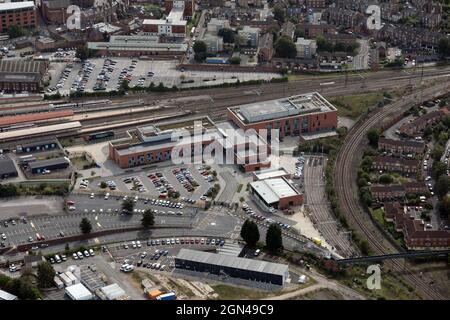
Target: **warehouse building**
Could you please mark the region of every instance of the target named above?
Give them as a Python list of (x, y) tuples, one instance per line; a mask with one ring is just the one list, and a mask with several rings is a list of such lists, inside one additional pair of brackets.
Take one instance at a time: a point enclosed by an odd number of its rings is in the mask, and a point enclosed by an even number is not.
[(70, 163), (69, 159), (65, 157), (61, 157), (59, 158), (50, 159), (32, 162), (28, 165), (31, 171), (31, 173), (35, 174), (44, 173), (46, 169), (47, 170), (55, 170), (64, 169), (68, 167), (69, 167)]
[(0, 154), (0, 179), (3, 179), (12, 177), (16, 177), (19, 175), (18, 174), (17, 170), (13, 161), (10, 157), (6, 156), (1, 156)]
[(232, 256), (199, 251), (182, 248), (175, 259), (175, 268), (180, 269), (194, 271), (202, 273), (207, 272), (215, 275), (242, 279), (268, 283), (283, 286), (289, 277), (289, 269), (288, 265)]
[(316, 92), (303, 94), (281, 99), (253, 103), (230, 108), (227, 111), (228, 118), (240, 128), (245, 130), (250, 129), (260, 130), (267, 129), (269, 137), (273, 128), (279, 130), (279, 137), (300, 135), (308, 133), (316, 133), (326, 131), (331, 131), (337, 129), (337, 109), (321, 95)]
[(24, 153), (35, 152), (51, 150), (58, 148), (59, 146), (58, 142), (55, 140), (45, 140), (43, 141), (38, 141), (20, 145), (18, 145), (16, 149), (18, 153)]
[(82, 284), (78, 283), (73, 285), (66, 287), (65, 292), (72, 300), (92, 300), (94, 297), (92, 293)]
[(0, 90), (7, 92), (19, 92), (23, 91), (38, 92), (42, 91), (44, 87), (44, 76), (47, 71), (48, 65), (48, 61), (35, 61), (13, 60), (4, 60), (0, 60)]
[(301, 205), (303, 202), (303, 194), (297, 191), (293, 185), (285, 178), (281, 177), (282, 178), (275, 178), (256, 181), (250, 183), (250, 191), (253, 196), (263, 205), (268, 208), (285, 209), (291, 206)]

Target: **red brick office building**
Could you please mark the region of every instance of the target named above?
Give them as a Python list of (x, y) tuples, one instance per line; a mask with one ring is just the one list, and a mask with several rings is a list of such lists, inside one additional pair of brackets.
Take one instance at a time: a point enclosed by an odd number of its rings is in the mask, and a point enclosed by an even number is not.
[(8, 32), (10, 26), (16, 26), (26, 28), (36, 28), (38, 24), (36, 10), (36, 8), (33, 1), (23, 1), (25, 2), (20, 2), (0, 3), (0, 33)]
[(293, 96), (281, 99), (253, 103), (230, 108), (227, 111), (228, 118), (240, 128), (244, 130), (250, 129), (259, 130), (268, 129), (267, 135), (270, 137), (272, 129), (279, 130), (279, 137), (292, 136), (323, 131), (331, 131), (336, 129), (338, 120), (336, 108), (317, 92)]

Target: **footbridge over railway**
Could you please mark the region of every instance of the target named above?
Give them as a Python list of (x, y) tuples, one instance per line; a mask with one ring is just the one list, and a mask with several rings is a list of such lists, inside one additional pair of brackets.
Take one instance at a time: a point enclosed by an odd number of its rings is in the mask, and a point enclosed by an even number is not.
[(444, 250), (438, 250), (430, 251), (432, 250), (422, 251), (404, 252), (400, 253), (380, 255), (372, 256), (358, 257), (343, 259), (335, 260), (339, 265), (352, 264), (362, 264), (370, 262), (381, 262), (385, 260), (400, 259), (416, 258), (425, 257), (443, 257), (449, 255), (450, 249)]

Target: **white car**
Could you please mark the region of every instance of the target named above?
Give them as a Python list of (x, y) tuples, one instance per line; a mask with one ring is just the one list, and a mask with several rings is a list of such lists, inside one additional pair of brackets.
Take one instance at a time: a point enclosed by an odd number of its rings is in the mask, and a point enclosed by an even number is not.
[(94, 253), (93, 249), (89, 249), (89, 252), (90, 256), (95, 256), (95, 251)]
[(132, 241), (132, 248), (137, 248), (137, 246), (135, 241)]
[(137, 248), (141, 248), (142, 246), (140, 241), (136, 241), (136, 244)]
[(78, 260), (78, 257), (77, 253), (73, 253), (73, 255), (72, 255), (74, 260)]

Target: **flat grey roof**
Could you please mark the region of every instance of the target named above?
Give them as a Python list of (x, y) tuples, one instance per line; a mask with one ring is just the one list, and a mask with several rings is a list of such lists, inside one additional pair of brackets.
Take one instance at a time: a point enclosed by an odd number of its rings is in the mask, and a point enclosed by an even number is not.
[(17, 174), (17, 170), (12, 159), (10, 157), (6, 156), (2, 157), (0, 157), (0, 175), (15, 173)]
[(176, 258), (179, 259), (202, 263), (244, 270), (247, 270), (255, 272), (278, 275), (284, 277), (289, 270), (288, 265), (244, 258), (236, 257), (232, 256), (199, 251), (182, 248)]
[(23, 148), (38, 146), (49, 144), (53, 144), (51, 143), (57, 144), (57, 141), (53, 139), (51, 140), (49, 140), (37, 141), (23, 144), (19, 145)]
[(277, 202), (282, 198), (287, 197), (293, 196), (299, 194), (285, 179), (281, 178), (274, 178), (252, 182), (250, 184), (253, 189), (269, 204)]
[(2, 290), (0, 290), (0, 300), (17, 300), (18, 298), (18, 297), (7, 292)]
[(270, 178), (275, 178), (287, 175), (290, 174), (283, 168), (268, 168), (270, 169), (265, 169), (254, 172), (255, 177), (259, 180), (264, 180)]
[(38, 161), (31, 162), (29, 165), (29, 166), (31, 169), (44, 167), (47, 166), (64, 163), (67, 163), (68, 165), (69, 161), (66, 158), (62, 157), (58, 158), (56, 158)]
[(298, 115), (334, 111), (338, 110), (333, 105), (317, 92), (311, 92), (313, 93), (302, 94), (280, 99), (271, 100), (242, 105), (233, 108), (233, 111), (246, 121), (251, 123)]

